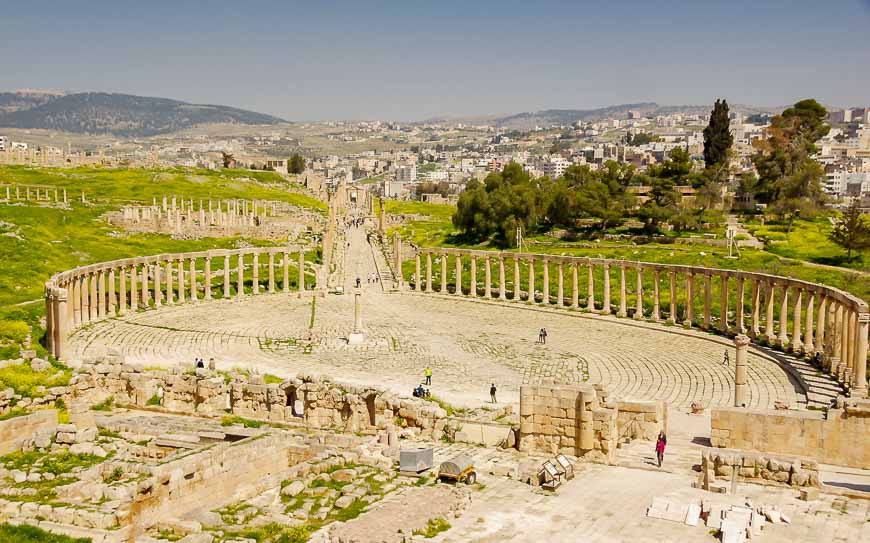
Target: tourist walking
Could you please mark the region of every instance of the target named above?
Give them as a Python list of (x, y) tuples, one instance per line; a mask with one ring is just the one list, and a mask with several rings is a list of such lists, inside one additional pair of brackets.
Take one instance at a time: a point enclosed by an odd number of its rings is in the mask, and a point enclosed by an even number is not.
[(655, 448), (658, 465), (659, 469), (661, 466), (663, 461), (664, 453), (667, 441), (666, 434), (662, 431), (660, 431), (656, 442)]
[(727, 349), (724, 353), (723, 365), (725, 366), (729, 366), (730, 364), (730, 362), (729, 353)]
[(538, 343), (543, 344), (544, 340), (544, 329), (542, 328), (540, 329), (539, 330)]
[(424, 373), (425, 377), (425, 383), (427, 386), (431, 386), (432, 374), (432, 373), (431, 369), (427, 366)]
[(541, 335), (542, 333), (542, 343), (545, 344), (547, 339), (548, 333), (546, 329), (547, 328), (542, 328)]
[(491, 402), (494, 404), (497, 403), (496, 396), (497, 389), (495, 384), (493, 383), (492, 382), (490, 389)]

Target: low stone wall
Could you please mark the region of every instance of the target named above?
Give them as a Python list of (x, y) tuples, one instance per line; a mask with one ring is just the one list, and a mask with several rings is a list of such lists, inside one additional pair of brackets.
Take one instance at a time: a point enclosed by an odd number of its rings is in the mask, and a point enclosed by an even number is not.
[(618, 401), (609, 403), (614, 403), (617, 411), (617, 430), (620, 440), (629, 439), (637, 439), (649, 441), (656, 441), (659, 431), (664, 430), (666, 434), (668, 430), (667, 417), (667, 403), (663, 401)]
[(84, 362), (69, 384), (73, 397), (94, 403), (100, 402), (111, 396), (117, 404), (160, 407), (177, 412), (205, 415), (233, 415), (275, 422), (299, 421), (315, 428), (334, 428), (347, 432), (356, 432), (392, 424), (399, 418), (402, 426), (420, 429), (421, 436), (439, 439), (448, 426), (447, 413), (435, 403), (417, 399), (400, 398), (386, 391), (372, 387), (357, 387), (338, 384), (320, 378), (304, 375), (288, 379), (279, 384), (264, 384), (263, 376), (219, 373), (205, 369), (154, 371), (144, 371), (140, 365), (127, 364), (120, 355), (110, 355)]
[(824, 414), (819, 412), (799, 411), (752, 411), (738, 408), (716, 409), (712, 411), (711, 428), (711, 440), (714, 447), (744, 449), (777, 454), (788, 454), (817, 459), (822, 462), (865, 469), (870, 469), (870, 400), (848, 399), (842, 404)]
[(58, 412), (53, 409), (34, 412), (34, 413), (13, 418), (0, 422), (0, 455), (4, 455), (18, 450), (27, 442), (32, 440), (39, 433), (52, 431), (58, 424)]
[(523, 452), (543, 452), (549, 454), (567, 454), (602, 463), (614, 463), (617, 440), (617, 408), (603, 407), (595, 388), (589, 385), (571, 386), (541, 385), (533, 386), (527, 385), (520, 388), (520, 417), (519, 450)]
[[(702, 452), (701, 472), (696, 486), (708, 490), (723, 488), (735, 477), (742, 481), (781, 484), (795, 487), (820, 486), (818, 462), (811, 460), (780, 456), (772, 457), (768, 455), (749, 453), (733, 450), (710, 451), (706, 450)], [(719, 485), (715, 483), (717, 479), (721, 481)]]

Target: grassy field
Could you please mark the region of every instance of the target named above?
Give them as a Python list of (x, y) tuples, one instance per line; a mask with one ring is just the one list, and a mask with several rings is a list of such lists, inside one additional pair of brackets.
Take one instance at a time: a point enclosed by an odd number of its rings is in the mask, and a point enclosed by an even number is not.
[[(42, 333), (39, 321), (44, 312), (42, 300), (44, 282), (54, 273), (82, 265), (132, 256), (238, 247), (241, 240), (234, 238), (205, 238), (197, 240), (176, 240), (167, 235), (125, 233), (107, 223), (100, 216), (128, 201), (150, 202), (154, 195), (161, 201), (162, 194), (199, 198), (229, 199), (238, 198), (279, 200), (318, 210), (326, 209), (323, 203), (293, 190), (297, 188), (277, 174), (265, 172), (190, 170), (163, 170), (74, 168), (66, 170), (1, 167), (0, 183), (27, 183), (55, 185), (68, 190), (71, 208), (63, 209), (31, 202), (0, 206), (0, 321), (23, 321), (33, 326), (33, 339), (38, 340)], [(77, 198), (80, 190), (85, 190), (88, 203), (83, 205)], [(274, 245), (264, 240), (244, 240), (252, 245)], [(305, 259), (313, 261), (319, 258), (312, 252)], [(291, 273), (294, 287), (297, 274)]]

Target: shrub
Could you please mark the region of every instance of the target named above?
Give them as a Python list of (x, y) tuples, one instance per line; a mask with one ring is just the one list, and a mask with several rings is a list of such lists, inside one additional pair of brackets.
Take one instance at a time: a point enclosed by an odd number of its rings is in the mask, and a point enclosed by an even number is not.
[(91, 407), (91, 410), (96, 411), (110, 411), (114, 406), (114, 396), (108, 396), (103, 402), (96, 404)]
[(14, 526), (7, 524), (0, 524), (0, 543), (9, 543), (13, 542), (18, 543), (91, 543), (91, 539), (85, 538), (74, 538), (62, 535), (54, 534), (33, 526), (25, 525)]
[(30, 334), (30, 327), (24, 321), (1, 320), (0, 323), (0, 341), (7, 341), (17, 343), (23, 343), (28, 335)]
[(146, 403), (146, 405), (151, 406), (160, 406), (161, 404), (161, 399), (159, 395), (155, 394), (151, 397), (150, 397)]
[(262, 422), (241, 417), (237, 416), (227, 416), (222, 418), (222, 426), (242, 425), (247, 428), (260, 428), (263, 424)]
[(426, 530), (414, 530), (413, 535), (420, 535), (426, 538), (432, 538), (441, 532), (449, 530), (451, 526), (449, 522), (441, 517), (428, 520)]
[(29, 363), (25, 362), (20, 364), (13, 364), (0, 369), (0, 389), (12, 388), (16, 393), (26, 397), (37, 397), (43, 395), (36, 391), (38, 387), (43, 386), (47, 388), (68, 385), (71, 373), (68, 369), (59, 371), (53, 367), (48, 370), (40, 372), (33, 371)]

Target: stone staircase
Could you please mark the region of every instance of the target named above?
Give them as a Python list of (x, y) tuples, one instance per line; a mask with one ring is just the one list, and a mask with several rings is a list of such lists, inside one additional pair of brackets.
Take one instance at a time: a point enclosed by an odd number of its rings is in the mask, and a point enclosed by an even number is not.
[(846, 395), (843, 387), (828, 374), (823, 372), (817, 368), (809, 361), (803, 357), (781, 352), (768, 347), (758, 346), (753, 346), (754, 349), (767, 355), (779, 362), (792, 376), (803, 384), (807, 391), (807, 408), (826, 408), (831, 406), (838, 395)]

